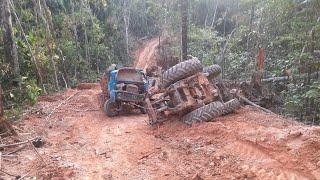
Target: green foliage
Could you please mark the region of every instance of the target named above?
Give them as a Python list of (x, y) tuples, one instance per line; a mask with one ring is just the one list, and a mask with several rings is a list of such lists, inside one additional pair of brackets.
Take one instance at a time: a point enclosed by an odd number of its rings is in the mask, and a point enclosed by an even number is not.
[(38, 97), (40, 96), (42, 91), (41, 88), (39, 88), (34, 80), (33, 81), (29, 81), (26, 86), (27, 98), (29, 102), (33, 105), (37, 102)]
[[(205, 0), (200, 0), (190, 3), (190, 15), (189, 42), (188, 53), (199, 58), (204, 64), (208, 65), (216, 63), (222, 66), (225, 78), (239, 81), (251, 78), (256, 69), (256, 59), (259, 48), (264, 48), (265, 52), (265, 65), (264, 78), (290, 75), (294, 77), (298, 77), (306, 73), (312, 73), (320, 70), (319, 56), (311, 50), (320, 50), (320, 25), (318, 21), (320, 5), (319, 1), (291, 1), (287, 0), (279, 1), (246, 0), (236, 1), (235, 0), (214, 2)], [(280, 98), (286, 103), (282, 105), (286, 108), (286, 114), (294, 116), (300, 119), (320, 121), (319, 94), (317, 79), (304, 79), (291, 81), (283, 84), (274, 84), (278, 95), (281, 90)], [(222, 25), (222, 31), (229, 26), (224, 26), (226, 22), (231, 22), (235, 27), (231, 26), (231, 30), (225, 29), (228, 33), (224, 36), (219, 27)], [(178, 37), (175, 42), (175, 52), (178, 57), (180, 53), (179, 48), (180, 41)], [(170, 28), (179, 37), (180, 35), (180, 28)], [(175, 25), (179, 24), (180, 19), (173, 19)], [(314, 29), (313, 34), (310, 33), (311, 29)]]
[[(11, 88), (8, 90), (4, 91), (4, 97), (5, 99), (4, 104), (7, 110), (6, 113), (7, 117), (14, 117), (14, 119), (18, 118), (19, 117), (21, 113), (23, 108), (27, 105), (34, 105), (37, 101), (38, 97), (42, 94), (42, 90), (37, 86), (36, 81), (32, 79), (28, 79), (27, 77), (21, 77), (18, 79), (13, 80), (19, 85), (19, 86), (15, 88)], [(7, 90), (9, 88), (3, 87)], [(6, 84), (9, 85), (10, 87), (10, 84)], [(11, 86), (12, 87), (12, 83)]]
[[(13, 78), (8, 75), (12, 69), (10, 64), (3, 59), (5, 45), (1, 39), (4, 33), (0, 30), (0, 79), (6, 93), (6, 109), (13, 109), (19, 107), (23, 104), (35, 104), (37, 97), (45, 90), (40, 88), (46, 87), (46, 91), (50, 92), (59, 90), (55, 85), (57, 77), (58, 86), (65, 87), (65, 82), (70, 88), (81, 82), (94, 82), (109, 64), (116, 63), (130, 66), (132, 58), (126, 51), (127, 46), (124, 17), (125, 12), (129, 12), (129, 31), (128, 44), (129, 50), (133, 51), (141, 38), (162, 35), (168, 36), (174, 41), (171, 48), (176, 56), (180, 56), (180, 4), (178, 0), (89, 0), (85, 1), (73, 0), (52, 0), (40, 1), (40, 9), (36, 1), (20, 0), (15, 0), (13, 9), (18, 16), (27, 39), (26, 43), (17, 20), (13, 15), (13, 30), (18, 50), (18, 54), (21, 72), (21, 78)], [(206, 65), (217, 63), (223, 67), (223, 74), (225, 78), (233, 80), (249, 79), (256, 68), (256, 57), (259, 48), (264, 48), (266, 53), (265, 68), (265, 77), (282, 76), (289, 75), (298, 76), (307, 72), (312, 73), (320, 70), (319, 56), (315, 52), (320, 50), (320, 25), (318, 21), (320, 5), (319, 0), (307, 1), (275, 0), (268, 1), (262, 0), (227, 0), (223, 1), (209, 0), (190, 1), (189, 16), (189, 54), (197, 57)], [(287, 113), (303, 119), (312, 117), (319, 120), (319, 83), (313, 78), (307, 80), (293, 81), (283, 85), (282, 96), (286, 102)], [(314, 33), (310, 34), (312, 28)]]
[[(11, 72), (10, 63), (4, 61), (3, 57), (4, 53), (4, 45), (0, 38), (0, 79), (6, 93), (5, 97), (6, 101), (5, 105), (6, 109), (11, 109), (12, 113), (16, 109), (26, 104), (31, 105), (37, 101), (37, 97), (44, 92), (44, 86), (47, 92), (57, 91), (55, 73), (57, 74), (57, 79), (59, 87), (65, 87), (65, 82), (69, 87), (73, 87), (80, 82), (95, 82), (107, 66), (113, 63), (124, 64), (131, 64), (131, 54), (127, 55), (125, 50), (126, 46), (123, 15), (124, 1), (112, 0), (95, 0), (81, 1), (75, 0), (39, 1), (41, 3), (33, 3), (37, 1), (18, 0), (14, 1), (14, 10), (18, 17), (23, 29), (18, 25), (18, 20), (12, 15), (13, 28), (15, 39), (18, 49), (18, 54), (21, 72), (21, 78), (13, 79), (7, 75)], [(129, 33), (129, 46), (132, 51), (137, 40), (146, 36), (152, 36), (160, 33), (165, 9), (161, 2), (150, 0), (142, 1), (138, 0), (129, 1), (130, 20)], [(23, 31), (26, 35), (27, 42), (24, 40)], [(1, 39), (3, 35), (0, 31)]]
[(210, 64), (217, 63), (218, 48), (215, 48), (219, 45), (220, 41), (219, 37), (217, 36), (216, 32), (212, 32), (211, 30), (207, 29), (200, 28), (193, 26), (191, 26), (189, 34), (189, 47), (188, 47), (190, 55), (197, 57), (202, 60), (204, 64)]

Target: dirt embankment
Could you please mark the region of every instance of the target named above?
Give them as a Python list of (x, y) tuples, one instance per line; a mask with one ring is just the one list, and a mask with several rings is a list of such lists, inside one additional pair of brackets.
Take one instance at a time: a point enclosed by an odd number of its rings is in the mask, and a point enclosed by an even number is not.
[[(36, 151), (29, 146), (20, 151), (13, 153), (14, 157), (8, 157), (2, 158), (2, 170), (13, 175), (24, 176), (28, 178), (36, 176), (45, 179), (55, 178), (60, 179), (300, 179), (320, 179), (320, 128), (307, 126), (278, 116), (268, 115), (247, 106), (228, 116), (217, 118), (215, 122), (197, 124), (190, 127), (174, 118), (159, 126), (147, 126), (147, 116), (133, 113), (112, 118), (108, 118), (99, 108), (98, 94), (100, 90), (98, 85), (91, 88), (68, 90), (54, 95), (42, 97), (32, 113), (28, 115), (18, 124), (20, 135), (16, 140), (25, 140), (39, 135), (45, 142), (44, 146)], [(143, 49), (138, 57), (137, 66), (145, 68), (152, 57), (156, 44), (153, 39)], [(0, 172), (0, 177), (5, 179), (13, 177)], [(5, 148), (5, 152), (10, 152), (15, 150), (19, 147)], [(56, 108), (55, 112), (48, 116)], [(67, 101), (68, 97), (72, 97)]]

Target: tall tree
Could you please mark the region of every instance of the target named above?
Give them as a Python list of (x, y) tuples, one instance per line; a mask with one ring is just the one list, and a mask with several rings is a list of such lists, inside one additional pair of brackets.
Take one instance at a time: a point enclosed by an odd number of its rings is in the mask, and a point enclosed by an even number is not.
[(130, 54), (129, 45), (129, 28), (130, 24), (131, 10), (131, 0), (124, 0), (123, 7), (123, 17), (125, 28), (126, 47), (127, 57), (128, 58)]
[[(58, 75), (56, 65), (56, 63), (54, 59), (54, 54), (53, 50), (54, 42), (52, 41), (52, 37), (53, 38), (51, 33), (49, 24), (47, 21), (47, 19), (51, 19), (45, 16), (46, 15), (43, 11), (42, 5), (40, 0), (38, 0), (37, 3), (38, 14), (39, 14), (45, 25), (46, 37), (46, 42), (48, 53), (50, 57), (51, 64), (54, 72), (54, 79), (57, 91), (58, 90), (60, 90), (59, 85), (58, 79)], [(46, 2), (44, 0), (43, 2), (45, 7), (46, 7)], [(45, 8), (45, 9), (46, 10), (48, 8)]]
[(187, 52), (188, 42), (188, 10), (189, 4), (188, 0), (180, 0), (181, 12), (181, 61), (186, 60), (187, 58), (188, 50)]
[(18, 54), (16, 44), (14, 38), (14, 36), (12, 24), (12, 19), (11, 14), (10, 5), (8, 0), (3, 0), (1, 3), (1, 16), (4, 33), (3, 36), (4, 44), (4, 50), (5, 60), (9, 63), (10, 63), (13, 70), (14, 77), (18, 77), (20, 74), (20, 67), (18, 59)]
[[(89, 46), (88, 36), (87, 29), (87, 22), (86, 24), (87, 20), (85, 19), (81, 19), (80, 22), (84, 30), (84, 35), (85, 51), (85, 55), (86, 61), (90, 64), (91, 62)], [(82, 12), (87, 9), (87, 3), (82, 0), (81, 0), (80, 5), (80, 13), (81, 17), (85, 17), (86, 15)]]

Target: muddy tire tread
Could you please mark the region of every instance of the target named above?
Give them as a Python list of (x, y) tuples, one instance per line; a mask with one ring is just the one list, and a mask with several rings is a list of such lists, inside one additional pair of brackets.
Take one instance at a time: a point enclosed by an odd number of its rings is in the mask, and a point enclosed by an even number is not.
[(209, 78), (212, 79), (220, 75), (222, 71), (222, 69), (219, 65), (215, 64), (214, 65), (208, 66), (204, 68), (203, 67), (203, 72), (206, 73), (210, 74), (209, 75)]
[(104, 111), (108, 117), (114, 117), (118, 115), (118, 112), (116, 111), (112, 111), (112, 107), (111, 109), (112, 104), (111, 104), (110, 100), (107, 100), (104, 104)]
[(170, 68), (162, 74), (162, 82), (161, 86), (164, 88), (165, 88), (178, 81), (182, 79), (186, 78), (195, 74), (199, 72), (202, 72), (203, 68), (201, 63), (198, 59), (194, 58), (180, 63)]
[(188, 124), (192, 124), (196, 122), (200, 122), (209, 121), (216, 117), (223, 115), (224, 111), (223, 110), (224, 104), (219, 101), (215, 101), (199, 108), (189, 113), (183, 117), (183, 121)]
[(183, 121), (187, 124), (192, 124), (198, 122), (205, 122), (214, 121), (214, 118), (224, 115), (230, 114), (240, 107), (240, 103), (238, 99), (232, 99), (224, 104), (219, 101), (216, 101), (209, 104), (201, 107), (189, 113), (183, 117)]
[(237, 99), (233, 99), (229, 101), (224, 104), (223, 115), (229, 114), (233, 112), (241, 106), (239, 105), (241, 105), (239, 100)]

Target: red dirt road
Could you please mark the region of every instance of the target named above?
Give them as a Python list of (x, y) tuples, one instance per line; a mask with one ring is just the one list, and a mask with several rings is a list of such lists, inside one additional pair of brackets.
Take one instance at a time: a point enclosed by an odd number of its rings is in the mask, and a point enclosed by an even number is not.
[(147, 67), (150, 67), (151, 64), (154, 63), (155, 53), (155, 51), (157, 47), (159, 44), (159, 39), (157, 38), (153, 38), (155, 39), (151, 39), (145, 46), (145, 47), (140, 50), (136, 51), (138, 52), (136, 55), (135, 65), (136, 67), (141, 69), (146, 70)]
[[(320, 179), (320, 128), (307, 126), (281, 117), (265, 114), (250, 107), (243, 107), (234, 114), (218, 118), (214, 122), (197, 124), (190, 127), (174, 118), (159, 126), (154, 127), (147, 125), (147, 116), (134, 113), (113, 118), (108, 118), (99, 108), (98, 96), (100, 89), (98, 85), (93, 84), (91, 89), (69, 90), (50, 96), (42, 97), (36, 107), (36, 111), (26, 117), (19, 123), (20, 135), (17, 139), (24, 140), (38, 135), (44, 139), (45, 145), (37, 150), (39, 155), (29, 146), (18, 152), (16, 157), (2, 158), (2, 170), (11, 174), (24, 176), (28, 178), (36, 176), (41, 179), (298, 179)], [(142, 67), (146, 67), (142, 61), (149, 61), (156, 46), (152, 40), (141, 52), (138, 61)], [(63, 104), (46, 120), (48, 114), (61, 103)], [(6, 179), (11, 177), (0, 172), (0, 177)], [(67, 98), (74, 95), (69, 101), (62, 103)], [(5, 149), (9, 153), (17, 148)], [(31, 132), (31, 134), (22, 134), (22, 132)]]

